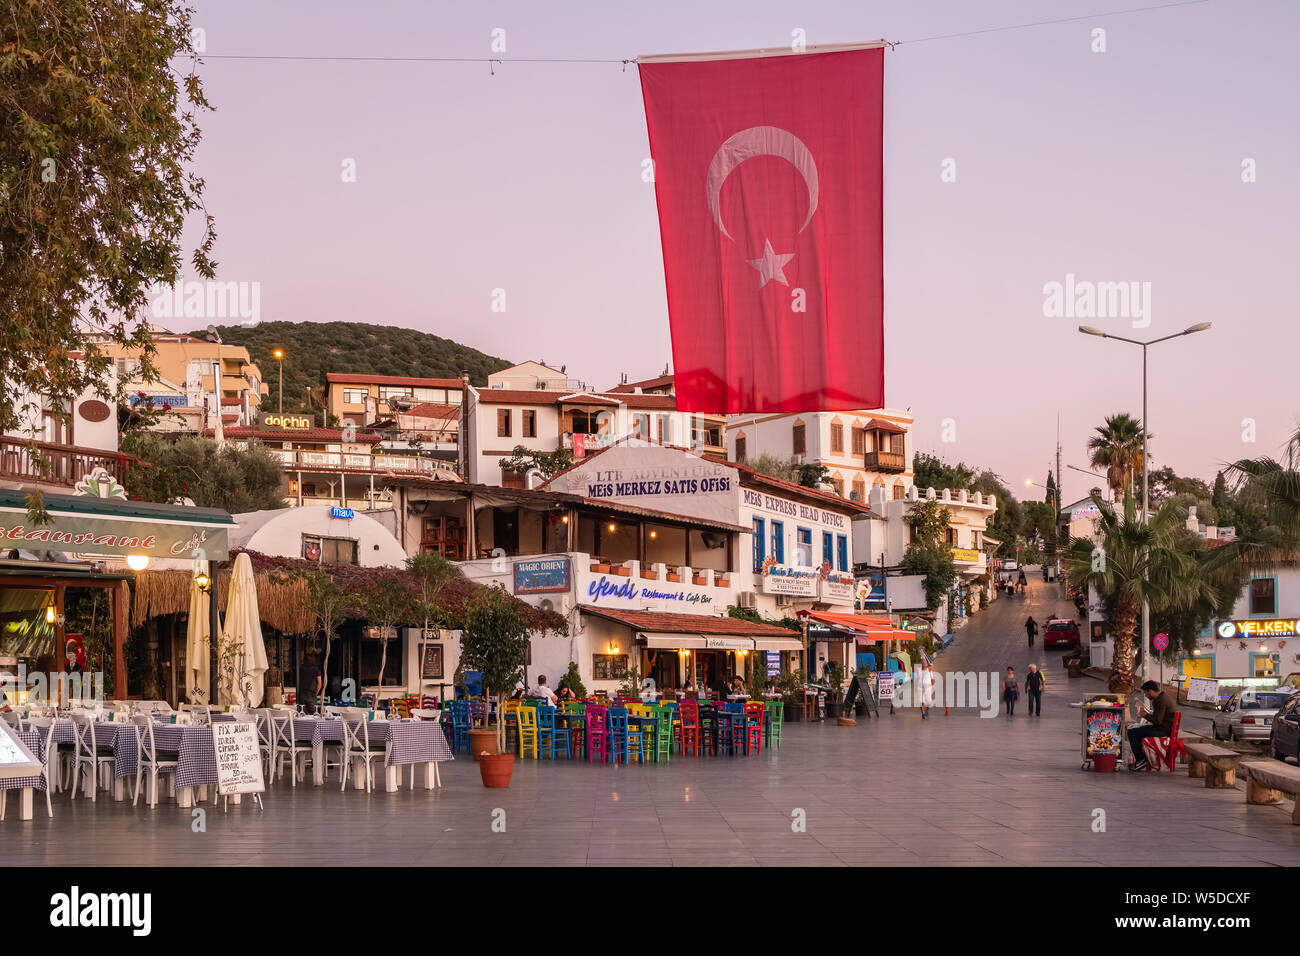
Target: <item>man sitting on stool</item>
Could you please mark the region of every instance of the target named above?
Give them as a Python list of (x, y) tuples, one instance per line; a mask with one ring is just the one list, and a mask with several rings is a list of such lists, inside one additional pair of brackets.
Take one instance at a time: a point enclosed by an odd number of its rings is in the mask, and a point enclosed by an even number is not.
[(1166, 737), (1171, 736), (1174, 716), (1177, 711), (1174, 701), (1167, 692), (1162, 691), (1160, 686), (1155, 680), (1148, 680), (1141, 687), (1150, 704), (1151, 709), (1150, 724), (1131, 728), (1127, 731), (1131, 750), (1135, 760), (1132, 769), (1136, 771), (1147, 769), (1146, 755), (1142, 744), (1143, 740), (1153, 737)]

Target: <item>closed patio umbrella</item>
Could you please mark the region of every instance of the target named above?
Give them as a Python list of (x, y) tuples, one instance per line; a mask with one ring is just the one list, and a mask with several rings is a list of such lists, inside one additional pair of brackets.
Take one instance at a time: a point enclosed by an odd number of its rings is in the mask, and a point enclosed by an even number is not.
[(210, 703), (210, 630), (209, 617), (211, 596), (197, 585), (197, 577), (192, 577), (187, 630), (187, 643), (185, 685), (185, 696), (191, 704), (204, 705)]
[(268, 668), (261, 628), (256, 589), (251, 562), (246, 553), (239, 553), (234, 563), (226, 612), (219, 648), (219, 670), (218, 703), (252, 707), (261, 705), (264, 693), (264, 676)]

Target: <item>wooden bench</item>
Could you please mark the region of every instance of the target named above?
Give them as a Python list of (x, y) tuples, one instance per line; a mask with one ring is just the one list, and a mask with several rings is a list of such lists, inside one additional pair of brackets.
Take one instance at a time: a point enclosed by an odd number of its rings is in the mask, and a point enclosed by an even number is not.
[(1258, 805), (1274, 805), (1282, 802), (1282, 793), (1288, 793), (1298, 797), (1292, 815), (1293, 824), (1300, 826), (1300, 767), (1293, 767), (1275, 759), (1248, 762), (1243, 765), (1247, 780), (1247, 803)]
[(1189, 777), (1195, 778), (1204, 777), (1206, 787), (1223, 789), (1235, 787), (1236, 769), (1243, 755), (1237, 752), (1213, 744), (1201, 743), (1187, 743), (1186, 748), (1188, 756)]

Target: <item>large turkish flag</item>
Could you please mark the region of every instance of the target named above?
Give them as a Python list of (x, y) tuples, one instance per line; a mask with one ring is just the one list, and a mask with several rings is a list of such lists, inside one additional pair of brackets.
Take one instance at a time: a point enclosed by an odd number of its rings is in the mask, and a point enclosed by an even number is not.
[(883, 319), (882, 157), (883, 47), (874, 46), (830, 52), (765, 56), (725, 54), (696, 57), (651, 57), (639, 59), (661, 230), (679, 410), (709, 412), (785, 412), (874, 408), (883, 406)]

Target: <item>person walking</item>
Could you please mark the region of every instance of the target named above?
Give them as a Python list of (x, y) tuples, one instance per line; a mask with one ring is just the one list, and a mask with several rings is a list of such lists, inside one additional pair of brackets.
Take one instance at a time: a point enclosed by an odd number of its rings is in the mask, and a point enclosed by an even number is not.
[(1006, 676), (1003, 683), (1003, 698), (1006, 708), (1006, 716), (1014, 716), (1014, 707), (1019, 695), (1019, 686), (1012, 667), (1006, 668)]
[(1032, 663), (1029, 667), (1029, 672), (1025, 682), (1025, 687), (1028, 698), (1029, 714), (1035, 716), (1041, 716), (1041, 703), (1042, 693), (1045, 686), (1045, 675)]
[(917, 689), (920, 701), (922, 719), (927, 719), (934, 695), (934, 676), (930, 660), (925, 660), (922, 665), (917, 675)]
[(1032, 647), (1039, 629), (1039, 625), (1031, 615), (1026, 621), (1024, 626), (1028, 637), (1028, 645)]

